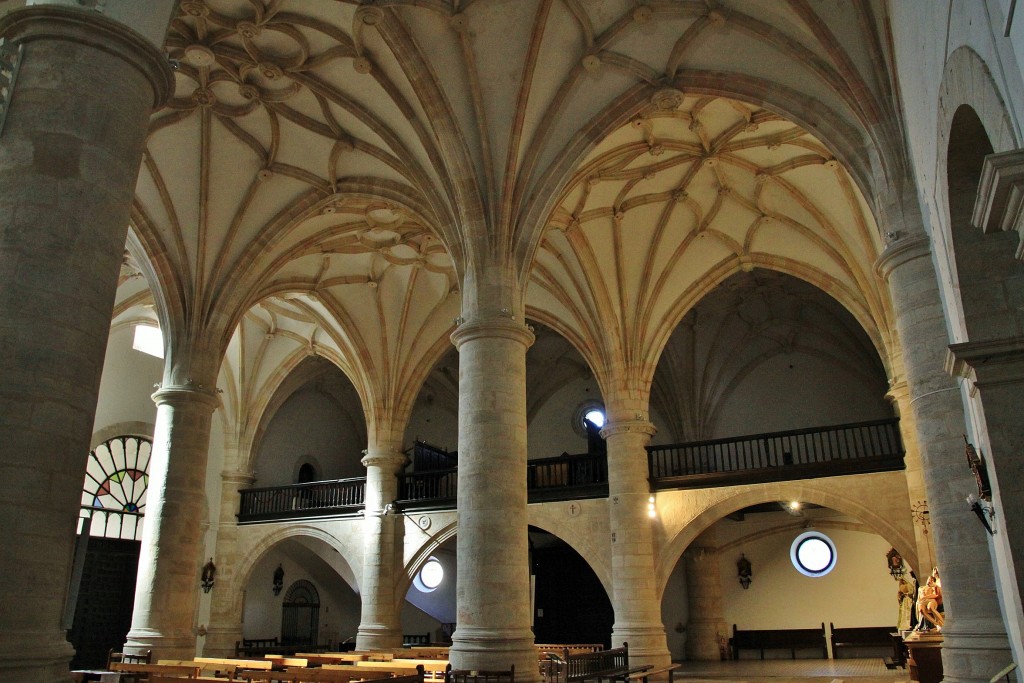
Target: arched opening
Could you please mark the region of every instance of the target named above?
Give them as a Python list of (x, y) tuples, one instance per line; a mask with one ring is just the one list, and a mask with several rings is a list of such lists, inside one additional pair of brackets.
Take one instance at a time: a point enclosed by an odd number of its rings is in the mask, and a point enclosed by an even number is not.
[(334, 364), (322, 358), (309, 358), (292, 372), (302, 372), (303, 381), (298, 387), (286, 382), (277, 390), (288, 394), (270, 402), (273, 413), (263, 418), (265, 427), (255, 452), (253, 469), (258, 478), (254, 486), (275, 486), (365, 476), (365, 469), (361, 464), (362, 451), (366, 446), (366, 425), (359, 396), (348, 377)]
[[(892, 544), (859, 519), (831, 508), (802, 501), (781, 500), (744, 505), (714, 522), (690, 544), (672, 571), (663, 596), (662, 613), (673, 658), (714, 661), (735, 654), (728, 649), (734, 626), (740, 630), (762, 630), (867, 627), (897, 628), (901, 604), (894, 599), (900, 580), (891, 574), (887, 556)], [(819, 647), (796, 649), (796, 658), (823, 658), (824, 637)], [(857, 651), (853, 656), (891, 656), (892, 646)], [(760, 659), (759, 651), (739, 651), (739, 659)], [(851, 656), (850, 651), (828, 652), (833, 659)], [(790, 656), (788, 651), (765, 652), (767, 657)], [(826, 548), (828, 557), (805, 551)], [(905, 577), (910, 580), (910, 568), (905, 566)]]
[(652, 411), (665, 419), (655, 440), (659, 443), (693, 441), (891, 418), (893, 409), (885, 399), (889, 384), (877, 351), (858, 322), (841, 304), (813, 285), (783, 273), (756, 269), (732, 275), (697, 303), (674, 330), (658, 363), (651, 394)]
[[(451, 536), (433, 550), (417, 569), (402, 603), (401, 618), (403, 642), (410, 645), (429, 644), (449, 644), (456, 625), (456, 590), (458, 573), (457, 558), (457, 545), (455, 536)], [(418, 526), (422, 528), (428, 523), (417, 519)]]
[(304, 580), (299, 580), (292, 584), (286, 594), (282, 606), (281, 629), (281, 644), (291, 646), (318, 646), (320, 601), (318, 592), (311, 582)]
[(611, 603), (603, 585), (586, 560), (571, 546), (554, 534), (534, 526), (529, 526), (531, 576), (533, 587), (533, 629), (537, 643), (603, 643), (605, 647), (610, 647), (614, 613)]
[(952, 120), (947, 157), (947, 170), (950, 223), (960, 295), (968, 338), (974, 342), (1012, 337), (1018, 333), (1022, 318), (1018, 303), (1024, 287), (1024, 268), (1015, 256), (1020, 237), (1011, 230), (985, 234), (971, 223), (984, 157), (994, 152), (989, 137), (975, 110), (966, 104), (956, 110)]
[[(347, 560), (323, 539), (296, 534), (271, 545), (251, 568), (244, 586), (242, 612), (242, 634), (243, 639), (264, 640), (278, 639), (282, 644), (323, 647), (340, 647), (342, 643), (353, 642), (360, 621), (361, 601), (354, 585), (353, 573)], [(277, 584), (288, 587), (283, 591), (274, 592)]]
[(71, 666), (81, 668), (99, 667), (105, 664), (108, 651), (113, 648), (120, 649), (131, 626), (141, 538), (149, 478), (149, 462), (152, 450), (151, 438), (125, 434), (106, 440), (90, 452), (83, 486), (76, 552), (76, 570), (72, 578), (72, 598), (75, 602), (73, 625), (67, 636), (77, 652)]

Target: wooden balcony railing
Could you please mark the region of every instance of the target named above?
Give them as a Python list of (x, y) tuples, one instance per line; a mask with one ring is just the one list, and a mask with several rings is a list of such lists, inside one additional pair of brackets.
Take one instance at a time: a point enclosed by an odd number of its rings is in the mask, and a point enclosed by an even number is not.
[(401, 510), (450, 509), (455, 507), (457, 495), (457, 468), (450, 468), (398, 474), (398, 498), (395, 502)]
[(898, 418), (867, 422), (752, 435), (742, 437), (648, 447), (649, 473), (652, 490), (697, 488), (843, 475), (904, 469), (904, 450), (900, 436)]
[[(701, 488), (904, 469), (903, 450), (897, 419), (762, 434), (648, 448), (651, 490)], [(342, 516), (359, 513), (364, 507), (365, 477), (332, 481), (242, 490), (239, 523), (310, 517)], [(531, 503), (603, 497), (608, 496), (608, 471), (606, 454), (585, 454), (530, 460), (527, 464), (528, 499)], [(454, 467), (398, 474), (398, 510), (454, 509), (457, 497), (458, 469)]]
[(529, 460), (527, 464), (527, 477), (528, 499), (529, 503), (604, 497), (608, 495), (607, 455), (602, 453), (598, 454), (569, 455), (550, 458)]
[(323, 516), (339, 516), (361, 512), (364, 504), (366, 477), (272, 487), (247, 489), (242, 490), (239, 518), (240, 523)]

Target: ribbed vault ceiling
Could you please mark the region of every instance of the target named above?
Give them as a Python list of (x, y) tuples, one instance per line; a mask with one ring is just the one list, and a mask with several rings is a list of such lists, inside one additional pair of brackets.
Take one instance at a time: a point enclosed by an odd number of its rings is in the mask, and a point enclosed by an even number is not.
[[(853, 313), (879, 349), (887, 346), (887, 305), (869, 270), (882, 245), (861, 190), (898, 169), (900, 138), (883, 36), (884, 9), (876, 2), (645, 0), (183, 0), (167, 40), (168, 53), (179, 63), (173, 100), (154, 115), (137, 191), (133, 251), (151, 264), (156, 306), (179, 354), (208, 341), (227, 354), (232, 396), (270, 395), (282, 376), (310, 352), (331, 357), (352, 378), (365, 408), (385, 425), (405, 415), (425, 375), (448, 347), (453, 318), (459, 315), (461, 274), (481, 264), (503, 264), (528, 284), (528, 313), (580, 348), (607, 391), (624, 373), (649, 379), (672, 329), (704, 292), (738, 269), (772, 268), (796, 275), (826, 290)], [(138, 285), (127, 284), (118, 298), (121, 312), (139, 299)]]

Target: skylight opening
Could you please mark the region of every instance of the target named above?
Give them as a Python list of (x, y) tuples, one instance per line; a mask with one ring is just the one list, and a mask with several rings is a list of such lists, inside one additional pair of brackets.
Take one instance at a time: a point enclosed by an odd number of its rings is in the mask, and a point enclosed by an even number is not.
[(164, 357), (164, 351), (162, 334), (160, 328), (155, 326), (139, 324), (135, 326), (133, 344), (133, 349), (161, 359)]

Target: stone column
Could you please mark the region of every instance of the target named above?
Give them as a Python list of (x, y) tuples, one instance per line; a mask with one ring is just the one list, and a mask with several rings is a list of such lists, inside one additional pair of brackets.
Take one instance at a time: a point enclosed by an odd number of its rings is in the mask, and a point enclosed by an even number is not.
[(607, 441), (613, 590), (612, 603), (615, 615), (611, 645), (618, 647), (624, 642), (629, 643), (630, 661), (634, 664), (648, 663), (658, 666), (670, 664), (671, 657), (662, 621), (657, 584), (652, 525), (658, 523), (648, 515), (649, 486), (646, 448), (655, 429), (648, 420), (621, 418), (622, 411), (608, 409), (608, 422), (600, 433)]
[(1013, 659), (1001, 617), (987, 535), (967, 506), (965, 496), (975, 484), (966, 462), (962, 435), (966, 430), (960, 389), (944, 368), (948, 335), (928, 240), (925, 236), (907, 236), (892, 243), (879, 258), (877, 268), (889, 285), (901, 345), (910, 399), (908, 405), (922, 459), (929, 514), (943, 590), (946, 617), (942, 655), (945, 681), (986, 681)]
[(892, 385), (887, 397), (897, 408), (900, 419), (900, 427), (905, 453), (905, 474), (908, 492), (908, 503), (914, 515), (913, 523), (916, 545), (916, 563), (908, 553), (912, 549), (900, 549), (919, 577), (925, 577), (936, 563), (928, 516), (921, 514), (926, 508), (927, 494), (925, 487), (922, 460), (917, 438), (917, 433), (913, 420), (913, 412), (910, 408), (910, 393), (905, 381), (899, 381)]
[(686, 630), (686, 656), (688, 660), (707, 661), (720, 661), (719, 637), (728, 637), (728, 627), (723, 616), (723, 594), (718, 550), (713, 548), (703, 547), (691, 547), (685, 551), (684, 556), (689, 614)]
[(0, 20), (0, 32), (9, 47), (23, 47), (21, 66), (0, 142), (0, 377), (0, 482), (0, 531), (5, 549), (0, 559), (0, 677), (2, 681), (66, 681), (72, 652), (62, 622), (65, 606), (79, 508), (102, 367), (134, 189), (150, 113), (171, 92), (171, 74), (165, 59), (155, 46), (125, 26), (93, 12), (61, 7), (30, 7), (11, 11)]
[(398, 525), (404, 522), (403, 516), (387, 512), (386, 506), (397, 498), (397, 475), (406, 462), (406, 458), (395, 445), (370, 447), (362, 461), (367, 470), (365, 500), (363, 577), (360, 587), (361, 599), (361, 619), (357, 634), (357, 650), (369, 650), (401, 647), (402, 641), (400, 601), (395, 589), (397, 576), (402, 568), (402, 545), (399, 541)]
[[(164, 386), (152, 396), (158, 407), (151, 461), (145, 523), (142, 538), (132, 626), (128, 634), (126, 649), (130, 651), (152, 650), (154, 659), (190, 659), (195, 656), (196, 644), (194, 625), (202, 565), (207, 561), (201, 555), (203, 541), (200, 527), (205, 497), (206, 466), (213, 410), (220, 404), (214, 392), (200, 385)], [(226, 585), (214, 585), (213, 591), (226, 590)]]
[(506, 670), (514, 663), (517, 680), (537, 681), (538, 671), (530, 611), (526, 469), (527, 452), (525, 370), (526, 351), (535, 338), (526, 325), (508, 316), (465, 321), (451, 336), (460, 353), (459, 421), (457, 625), (451, 650), (453, 668)]
[(240, 509), (240, 490), (251, 486), (254, 480), (252, 473), (244, 471), (223, 471), (221, 475), (220, 513), (217, 533), (215, 563), (217, 570), (216, 585), (212, 592), (210, 618), (203, 649), (204, 656), (215, 657), (233, 657), (235, 653), (235, 644), (242, 639), (243, 628), (242, 619), (242, 595), (245, 587), (239, 583), (237, 565), (242, 559), (238, 549), (238, 522), (237, 515)]

